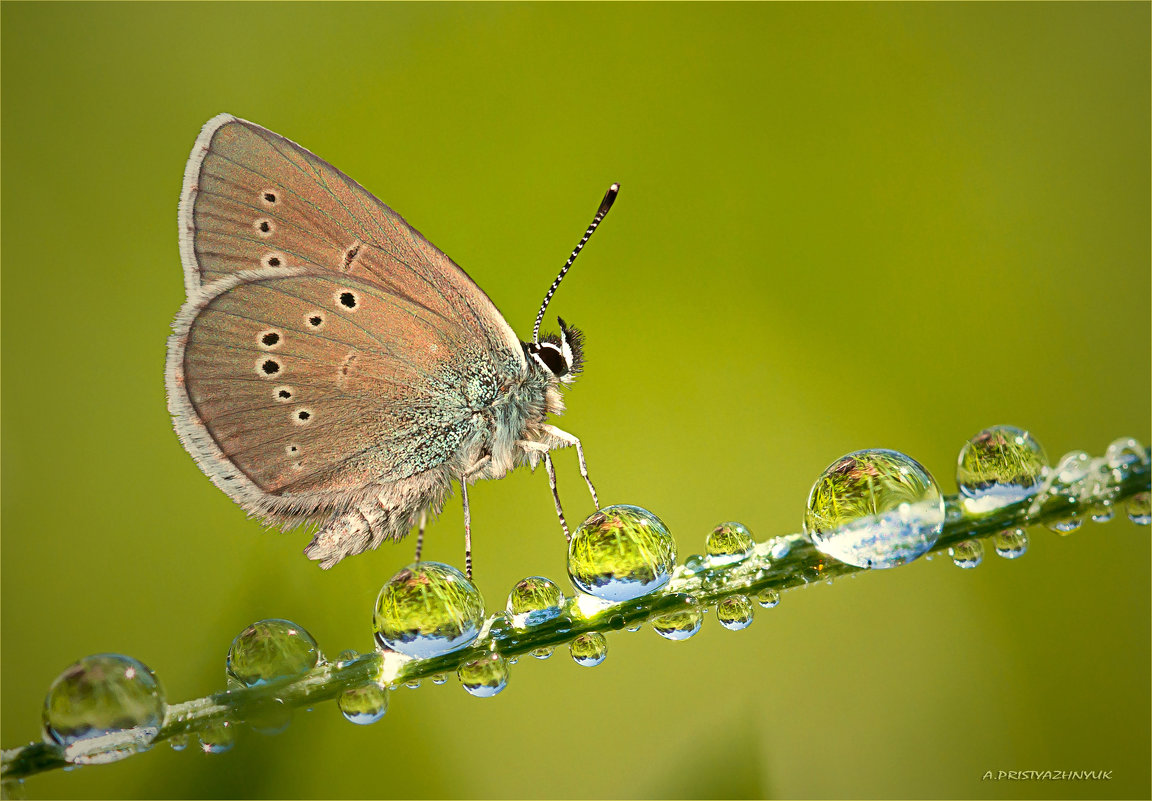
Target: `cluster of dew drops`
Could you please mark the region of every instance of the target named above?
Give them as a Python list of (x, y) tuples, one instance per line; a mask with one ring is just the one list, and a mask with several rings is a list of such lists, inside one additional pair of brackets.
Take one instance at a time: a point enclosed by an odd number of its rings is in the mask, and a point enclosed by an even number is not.
[[(1048, 527), (1064, 535), (1079, 528), (1083, 508), (1096, 523), (1112, 520), (1117, 486), (1134, 468), (1148, 464), (1148, 453), (1136, 439), (1118, 439), (1096, 460), (1079, 450), (1065, 455), (1053, 469), (1038, 442), (1026, 430), (996, 425), (967, 441), (957, 460), (957, 508), (947, 507), (936, 480), (916, 461), (897, 451), (874, 449), (847, 454), (829, 466), (812, 487), (804, 519), (805, 535), (822, 554), (861, 568), (889, 568), (909, 562), (931, 551), (950, 515), (981, 516), (1030, 499), (1032, 511), (1066, 499), (1070, 514), (1049, 517)], [(597, 511), (574, 534), (569, 544), (568, 573), (576, 592), (567, 599), (553, 580), (536, 576), (523, 579), (510, 591), (505, 612), (487, 619), (481, 593), (454, 566), (424, 561), (401, 569), (380, 591), (374, 610), (375, 641), (385, 666), (432, 658), (467, 647), (498, 623), (522, 634), (564, 614), (587, 618), (618, 604), (658, 592), (676, 575), (760, 559), (766, 564), (786, 557), (790, 538), (780, 537), (758, 546), (740, 523), (721, 524), (707, 538), (705, 555), (692, 555), (677, 569), (676, 546), (665, 525), (650, 511), (622, 504)], [(118, 654), (96, 654), (72, 665), (51, 684), (43, 710), (43, 738), (74, 765), (111, 762), (151, 747), (168, 714), (164, 691), (151, 670), (136, 659)], [(269, 619), (251, 625), (235, 638), (227, 655), (227, 678), (230, 688), (279, 684), (299, 678), (326, 662), (317, 643), (305, 629), (287, 620)], [(492, 650), (458, 667), (458, 679), (465, 690), (478, 697), (494, 696), (506, 687), (515, 657), (505, 658), (496, 648), (497, 638), (491, 636)], [(383, 718), (394, 683), (383, 678), (342, 692), (337, 705), (346, 720), (369, 725)], [(650, 618), (652, 629), (669, 640), (685, 640), (701, 629), (704, 609), (697, 605)], [(274, 696), (243, 715), (248, 727), (269, 735), (281, 731), (290, 723), (292, 708)], [(570, 657), (580, 666), (599, 666), (607, 656), (607, 640), (599, 631), (587, 631), (569, 642)], [(717, 603), (715, 613), (722, 627), (739, 631), (752, 623), (754, 603), (744, 595), (730, 595)], [(235, 739), (235, 726), (223, 720), (197, 732), (200, 749), (211, 754), (229, 750)], [(1028, 536), (1019, 528), (997, 532), (991, 539), (998, 555), (1013, 560), (1027, 551)], [(962, 568), (975, 568), (984, 556), (980, 539), (953, 545), (948, 554)], [(1127, 499), (1127, 516), (1140, 526), (1150, 524), (1150, 497), (1145, 491)], [(756, 597), (762, 608), (775, 607), (780, 595), (769, 588)], [(347, 650), (336, 658), (338, 667), (361, 656)], [(170, 738), (177, 751), (188, 746), (188, 734)], [(540, 648), (531, 655), (547, 659), (553, 649)], [(443, 685), (448, 677), (437, 673), (431, 682)]]

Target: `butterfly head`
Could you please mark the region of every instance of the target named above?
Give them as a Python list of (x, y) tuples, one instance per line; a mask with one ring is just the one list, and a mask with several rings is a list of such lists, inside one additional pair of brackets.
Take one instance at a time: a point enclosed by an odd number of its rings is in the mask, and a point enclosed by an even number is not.
[(584, 334), (578, 329), (567, 325), (562, 318), (558, 318), (561, 334), (544, 334), (539, 342), (526, 343), (527, 354), (534, 366), (553, 380), (566, 384), (571, 383), (582, 370), (584, 358), (583, 352)]

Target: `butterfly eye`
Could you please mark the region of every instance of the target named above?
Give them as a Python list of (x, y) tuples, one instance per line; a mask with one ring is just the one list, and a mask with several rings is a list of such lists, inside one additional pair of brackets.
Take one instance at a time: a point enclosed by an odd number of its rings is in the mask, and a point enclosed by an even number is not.
[(559, 377), (568, 373), (568, 365), (562, 354), (558, 348), (550, 343), (544, 343), (537, 346), (533, 353), (540, 361), (554, 376)]

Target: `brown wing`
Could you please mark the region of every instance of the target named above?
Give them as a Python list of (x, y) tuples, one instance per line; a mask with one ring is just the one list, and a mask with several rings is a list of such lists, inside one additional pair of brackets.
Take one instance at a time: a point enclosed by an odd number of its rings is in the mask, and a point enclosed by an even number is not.
[(476, 412), (492, 403), (519, 366), (510, 359), (500, 360), (482, 343), (432, 309), (377, 284), (347, 276), (295, 274), (266, 270), (220, 280), (191, 299), (179, 318), (169, 347), (168, 376), (170, 406), (182, 441), (204, 471), (245, 509), (274, 518), (307, 515), (348, 505), (374, 486), (412, 476), (451, 461), (467, 438), (487, 424)]
[(245, 270), (266, 269), (345, 275), (375, 283), (395, 295), (406, 298), (462, 328), (497, 352), (507, 352), (524, 362), (518, 339), (486, 294), (464, 272), (403, 219), (357, 183), (304, 148), (257, 125), (223, 113), (209, 121), (200, 132), (187, 166), (179, 214), (181, 252), (188, 294)]

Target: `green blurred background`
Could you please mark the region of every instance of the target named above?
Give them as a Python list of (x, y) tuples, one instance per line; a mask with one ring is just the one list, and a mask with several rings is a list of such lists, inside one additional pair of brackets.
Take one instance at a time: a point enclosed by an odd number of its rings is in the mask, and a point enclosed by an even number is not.
[[(328, 654), (371, 647), (370, 610), (380, 585), (411, 557), (409, 544), (382, 548), (324, 573), (300, 555), (307, 537), (263, 532), (203, 476), (172, 434), (163, 391), (164, 342), (183, 295), (175, 216), (184, 163), (201, 124), (223, 110), (258, 122), (308, 147), (374, 191), (470, 272), (524, 337), (541, 297), (612, 180), (624, 185), (618, 203), (550, 309), (587, 331), (589, 368), (571, 392), (564, 427), (582, 436), (603, 501), (641, 504), (663, 517), (687, 556), (718, 521), (741, 520), (760, 538), (798, 529), (809, 485), (834, 458), (861, 447), (895, 447), (924, 463), (951, 493), (956, 454), (967, 437), (996, 422), (1030, 427), (1053, 460), (1072, 448), (1099, 454), (1115, 436), (1150, 437), (1149, 4), (801, 5), (75, 5), (2, 4), (3, 288), (2, 725), (5, 748), (37, 738), (42, 697), (54, 676), (80, 655), (119, 650), (149, 663), (175, 702), (223, 688), (224, 655), (234, 634), (261, 617), (289, 617), (312, 631)], [(159, 749), (118, 764), (30, 780), (32, 797), (1149, 797), (1149, 532), (1123, 519), (1063, 538), (1038, 529), (1026, 558), (959, 571), (945, 558), (788, 595), (739, 635), (708, 621), (694, 640), (672, 644), (645, 630), (612, 635), (605, 665), (579, 669), (561, 651), (548, 662), (522, 661), (498, 699), (473, 700), (455, 684), (394, 692), (387, 718), (368, 729), (348, 725), (330, 703), (303, 714), (278, 738), (249, 735), (222, 757)], [(472, 491), (478, 585), (494, 609), (519, 577), (540, 573), (566, 583), (563, 547), (544, 476), (522, 472)], [(986, 770), (1112, 770), (1110, 782), (982, 782)], [(454, 499), (430, 533), (427, 557), (462, 563), (461, 513)], [(592, 511), (571, 453), (559, 454), (559, 480), (570, 519)]]

